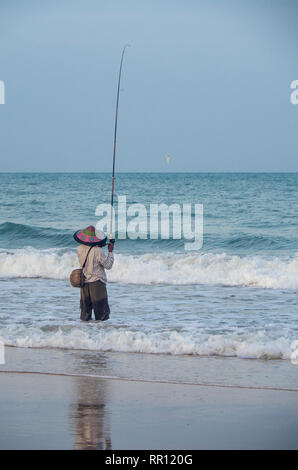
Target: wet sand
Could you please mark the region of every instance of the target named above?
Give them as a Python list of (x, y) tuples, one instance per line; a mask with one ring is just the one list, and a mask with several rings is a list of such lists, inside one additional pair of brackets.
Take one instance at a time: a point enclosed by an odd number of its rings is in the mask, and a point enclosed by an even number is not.
[(0, 372), (0, 449), (298, 449), (298, 392), (214, 387), (195, 385), (154, 383), (86, 377), (73, 377), (65, 376)]

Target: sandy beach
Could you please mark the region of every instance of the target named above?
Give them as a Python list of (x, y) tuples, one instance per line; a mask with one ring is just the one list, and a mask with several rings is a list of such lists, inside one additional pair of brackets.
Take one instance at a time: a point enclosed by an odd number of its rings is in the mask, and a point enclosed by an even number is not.
[(35, 374), (1, 372), (0, 377), (1, 414), (0, 449), (206, 449), (298, 449), (298, 392), (266, 390), (232, 389), (193, 385), (137, 382), (122, 380)]
[[(238, 360), (234, 358), (199, 358), (152, 355), (107, 353), (53, 349), (40, 349), (5, 347), (5, 364), (0, 365), (0, 449), (7, 449), (170, 449), (174, 450), (203, 449), (298, 449), (298, 390), (295, 366), (286, 361), (266, 361)], [(186, 383), (194, 369), (193, 384)]]

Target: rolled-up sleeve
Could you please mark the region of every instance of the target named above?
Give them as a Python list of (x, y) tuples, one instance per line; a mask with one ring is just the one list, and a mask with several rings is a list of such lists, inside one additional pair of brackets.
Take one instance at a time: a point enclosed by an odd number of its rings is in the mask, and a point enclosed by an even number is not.
[(106, 269), (108, 270), (112, 268), (114, 261), (114, 256), (112, 252), (108, 252), (108, 253), (107, 257), (103, 251), (104, 250), (101, 250), (99, 260), (100, 264)]

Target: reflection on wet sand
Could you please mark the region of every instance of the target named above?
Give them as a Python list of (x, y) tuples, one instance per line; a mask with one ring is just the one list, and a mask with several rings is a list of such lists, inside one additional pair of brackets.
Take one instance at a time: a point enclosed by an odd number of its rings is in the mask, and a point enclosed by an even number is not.
[(83, 377), (76, 378), (77, 396), (77, 404), (74, 406), (75, 410), (71, 415), (75, 430), (75, 448), (81, 450), (107, 450), (112, 448), (110, 433), (110, 419), (109, 412), (106, 407), (106, 403), (108, 382), (103, 380)]

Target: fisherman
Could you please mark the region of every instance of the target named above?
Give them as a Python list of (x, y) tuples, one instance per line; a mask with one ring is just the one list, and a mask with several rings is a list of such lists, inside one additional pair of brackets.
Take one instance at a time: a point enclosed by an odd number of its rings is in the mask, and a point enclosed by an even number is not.
[(104, 321), (109, 319), (110, 310), (108, 300), (106, 287), (107, 279), (105, 269), (111, 269), (114, 261), (113, 251), (114, 247), (114, 243), (110, 242), (108, 245), (108, 255), (106, 256), (102, 248), (106, 245), (107, 238), (103, 232), (98, 232), (96, 235), (94, 226), (90, 226), (85, 229), (77, 231), (73, 237), (80, 245), (77, 250), (78, 257), (81, 268), (83, 268), (83, 272), (85, 279), (84, 285), (80, 290), (80, 295), (81, 321), (87, 321), (91, 320), (92, 312), (92, 308), (94, 311), (95, 320), (99, 320)]

